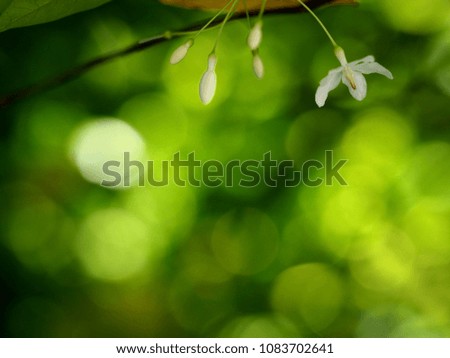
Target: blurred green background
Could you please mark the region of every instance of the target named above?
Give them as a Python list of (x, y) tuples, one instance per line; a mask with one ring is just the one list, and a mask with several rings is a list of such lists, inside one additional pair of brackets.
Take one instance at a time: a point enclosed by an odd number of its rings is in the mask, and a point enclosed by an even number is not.
[[(342, 85), (332, 92), (324, 109), (317, 109), (313, 96), (320, 79), (338, 64), (323, 32), (309, 15), (286, 15), (266, 17), (261, 55), (266, 65), (266, 78), (259, 82), (252, 73), (251, 56), (244, 42), (248, 29), (245, 21), (228, 24), (218, 49), (218, 90), (214, 102), (205, 108), (198, 99), (198, 85), (217, 31), (203, 33), (181, 65), (168, 65), (170, 54), (183, 40), (173, 41), (100, 67), (70, 84), (0, 110), (1, 144), (0, 332), (2, 337), (450, 337), (450, 104), (450, 6), (448, 0), (371, 0), (358, 7), (332, 7), (316, 11), (352, 60), (371, 54), (394, 73), (394, 82), (376, 74), (368, 76), (368, 98), (357, 103)], [(0, 89), (4, 94), (102, 54), (129, 45), (137, 40), (207, 18), (207, 13), (171, 8), (150, 0), (114, 1), (97, 9), (43, 25), (11, 30), (0, 34)], [(326, 150), (333, 150), (336, 158), (350, 160), (341, 172), (349, 186), (294, 187), (220, 188), (167, 186), (110, 190), (93, 183), (99, 174), (93, 169), (99, 161), (117, 156), (124, 148), (144, 160), (162, 161), (179, 151), (185, 156), (194, 150), (197, 158), (207, 160), (260, 159), (267, 150), (278, 160), (291, 159), (300, 164), (307, 159), (322, 159)], [(106, 127), (103, 118), (117, 118)]]

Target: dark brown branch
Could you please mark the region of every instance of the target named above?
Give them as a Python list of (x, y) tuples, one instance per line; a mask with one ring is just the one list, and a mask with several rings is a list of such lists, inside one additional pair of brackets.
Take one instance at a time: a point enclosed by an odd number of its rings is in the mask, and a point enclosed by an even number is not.
[[(98, 57), (85, 63), (72, 68), (60, 74), (24, 88), (0, 98), (0, 108), (8, 106), (18, 101), (60, 86), (77, 78), (94, 68), (100, 65), (113, 60), (117, 58), (141, 51), (180, 36), (180, 35), (169, 36), (170, 31), (161, 35), (143, 40), (126, 48), (104, 55)], [(310, 0), (308, 3), (312, 9), (327, 5), (342, 4), (357, 4), (352, 0)], [(265, 15), (284, 14), (288, 14), (305, 12), (305, 8), (288, 8), (267, 10)], [(204, 25), (204, 21), (200, 24), (190, 25), (173, 33), (194, 31), (200, 28)], [(233, 16), (229, 21), (237, 20), (246, 17), (245, 13), (241, 13)], [(213, 26), (219, 24), (224, 18), (219, 18), (210, 25)], [(253, 16), (257, 15), (257, 12), (254, 12), (249, 15)]]

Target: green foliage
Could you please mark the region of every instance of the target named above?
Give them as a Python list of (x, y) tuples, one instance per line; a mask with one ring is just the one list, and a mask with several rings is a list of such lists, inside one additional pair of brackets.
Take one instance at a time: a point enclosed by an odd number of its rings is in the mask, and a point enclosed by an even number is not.
[(6, 9), (13, 0), (0, 0), (0, 14)]
[(97, 7), (111, 0), (38, 0), (0, 0), (0, 32), (13, 28), (23, 27), (32, 25), (45, 23), (63, 18), (70, 15)]
[[(259, 81), (252, 72), (251, 54), (245, 43), (248, 30), (245, 20), (225, 27), (217, 52), (218, 95), (207, 108), (198, 98), (198, 84), (218, 31), (207, 31), (198, 38), (186, 58), (176, 66), (169, 65), (170, 53), (186, 39), (180, 39), (104, 64), (73, 82), (18, 102), (0, 111), (0, 337), (450, 337), (450, 140), (449, 27), (427, 19), (446, 16), (438, 1), (426, 2), (433, 16), (411, 10), (425, 1), (410, 0), (406, 10), (390, 6), (388, 1), (363, 1), (359, 7), (329, 7), (316, 11), (352, 61), (370, 54), (394, 73), (393, 82), (377, 75), (367, 76), (368, 96), (362, 103), (354, 100), (343, 85), (330, 94), (325, 108), (318, 109), (313, 96), (321, 78), (338, 63), (323, 32), (308, 15), (271, 16), (264, 20), (264, 40), (260, 53), (266, 68), (266, 77)], [(92, 12), (90, 17), (76, 16), (40, 26), (9, 31), (0, 35), (0, 88), (3, 93), (35, 82), (100, 54), (118, 50), (147, 37), (197, 22), (209, 14), (168, 7), (151, 0), (115, 1)], [(333, 150), (335, 160), (349, 159), (341, 172), (348, 185), (276, 187), (261, 184), (254, 188), (189, 186), (146, 186), (115, 190), (97, 185), (98, 165), (124, 149), (133, 154), (130, 158), (154, 161), (155, 177), (159, 177), (161, 161), (195, 152), (196, 159), (221, 161), (259, 159), (269, 150), (275, 160), (294, 160), (298, 170), (307, 160), (322, 160), (326, 150)], [(311, 173), (323, 178), (323, 170)]]

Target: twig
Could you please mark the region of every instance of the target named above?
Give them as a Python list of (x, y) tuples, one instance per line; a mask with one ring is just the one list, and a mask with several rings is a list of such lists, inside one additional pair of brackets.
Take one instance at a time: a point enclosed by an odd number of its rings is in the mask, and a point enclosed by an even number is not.
[[(100, 65), (113, 60), (117, 58), (132, 54), (182, 36), (177, 34), (196, 30), (202, 27), (204, 22), (192, 25), (173, 32), (166, 32), (160, 35), (139, 41), (139, 42), (123, 49), (107, 54), (98, 57), (83, 64), (74, 67), (60, 74), (14, 92), (0, 98), (0, 109), (36, 94), (42, 93), (48, 90), (58, 87), (79, 77), (94, 68)], [(356, 4), (356, 2), (349, 0), (310, 0), (308, 3), (312, 9), (326, 5), (341, 4)], [(305, 12), (305, 8), (287, 8), (266, 10), (265, 15), (284, 14), (288, 14)], [(247, 17), (245, 13), (238, 13), (232, 17), (229, 22)], [(212, 26), (220, 24), (223, 18), (218, 18), (210, 25)], [(258, 11), (250, 12), (250, 16), (254, 16), (258, 15)]]

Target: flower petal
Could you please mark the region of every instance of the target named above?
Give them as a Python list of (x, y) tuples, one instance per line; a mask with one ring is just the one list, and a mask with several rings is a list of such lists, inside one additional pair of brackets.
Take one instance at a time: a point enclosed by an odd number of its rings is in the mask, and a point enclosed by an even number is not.
[(346, 76), (342, 76), (342, 81), (348, 88), (350, 93), (353, 97), (359, 101), (361, 101), (366, 97), (367, 91), (367, 83), (362, 73), (357, 72), (353, 72), (353, 78), (355, 83), (355, 87), (354, 89)]
[(342, 74), (342, 68), (338, 68), (333, 70), (329, 71), (328, 75), (320, 81), (320, 84), (316, 92), (315, 97), (316, 102), (319, 107), (323, 107), (325, 103), (328, 96), (329, 92), (333, 90), (339, 85)]
[(377, 62), (373, 62), (371, 63), (366, 63), (358, 64), (352, 67), (353, 70), (365, 74), (377, 73), (383, 75), (389, 79), (393, 79), (393, 76), (391, 72), (387, 69), (378, 63)]
[(351, 67), (355, 67), (353, 66), (361, 64), (366, 63), (371, 63), (375, 61), (375, 60), (374, 56), (370, 55), (360, 59), (356, 60), (349, 63), (350, 68)]
[(217, 79), (216, 74), (215, 72), (211, 70), (207, 70), (202, 77), (200, 84), (199, 91), (200, 98), (203, 104), (207, 105), (211, 102), (215, 94), (216, 88)]

